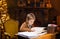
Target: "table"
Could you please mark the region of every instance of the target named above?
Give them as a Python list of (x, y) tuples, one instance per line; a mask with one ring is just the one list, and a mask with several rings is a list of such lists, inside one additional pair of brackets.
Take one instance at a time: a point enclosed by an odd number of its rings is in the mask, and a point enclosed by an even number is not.
[(46, 34), (47, 32), (40, 33), (36, 32), (19, 32), (18, 35), (19, 38), (29, 38), (29, 39), (38, 37), (39, 36)]
[(30, 35), (28, 33), (28, 36), (22, 37), (23, 36), (18, 36), (18, 37), (26, 39), (55, 39), (55, 34), (57, 33), (47, 33), (43, 35), (39, 35), (38, 37), (38, 35), (35, 37), (30, 37), (32, 38), (27, 37)]
[(55, 39), (53, 34), (44, 34), (46, 35), (39, 36), (36, 38), (30, 38), (33, 39)]

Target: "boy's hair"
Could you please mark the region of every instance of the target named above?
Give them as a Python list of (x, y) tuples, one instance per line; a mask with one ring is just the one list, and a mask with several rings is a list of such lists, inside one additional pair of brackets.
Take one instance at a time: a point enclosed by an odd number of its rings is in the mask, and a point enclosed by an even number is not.
[(32, 13), (28, 13), (30, 14), (27, 14), (26, 20), (34, 19), (35, 21), (35, 15)]

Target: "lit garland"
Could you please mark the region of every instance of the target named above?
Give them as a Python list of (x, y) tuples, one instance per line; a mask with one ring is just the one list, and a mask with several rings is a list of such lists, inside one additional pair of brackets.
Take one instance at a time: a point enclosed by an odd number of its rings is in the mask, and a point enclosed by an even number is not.
[[(7, 4), (6, 0), (0, 0), (0, 39), (4, 39), (5, 38), (4, 33), (5, 31), (4, 26), (4, 22), (7, 20), (3, 17), (6, 16), (7, 12)], [(5, 19), (2, 19), (3, 18)]]

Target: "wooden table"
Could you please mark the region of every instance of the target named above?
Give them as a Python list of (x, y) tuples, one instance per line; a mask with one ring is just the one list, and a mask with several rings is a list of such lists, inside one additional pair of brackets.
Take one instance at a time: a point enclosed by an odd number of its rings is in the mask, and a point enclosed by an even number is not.
[(39, 36), (36, 38), (30, 38), (33, 39), (55, 39), (55, 35), (53, 34), (44, 34), (46, 35)]
[[(29, 39), (55, 39), (55, 37), (58, 32), (54, 32), (56, 33), (47, 33), (43, 35), (39, 35), (38, 37), (30, 38), (26, 38)], [(19, 35), (19, 37), (20, 37), (20, 36)]]

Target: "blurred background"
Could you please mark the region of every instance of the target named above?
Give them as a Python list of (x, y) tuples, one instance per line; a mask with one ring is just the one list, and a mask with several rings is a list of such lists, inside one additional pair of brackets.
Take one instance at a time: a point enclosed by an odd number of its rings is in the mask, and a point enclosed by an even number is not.
[[(0, 0), (0, 24), (1, 24), (1, 17), (2, 13), (5, 14), (3, 13), (7, 14), (8, 13), (9, 14), (11, 19), (18, 20), (19, 24), (18, 27), (20, 27), (21, 25), (26, 19), (25, 19), (27, 14), (30, 13), (34, 13), (36, 17), (35, 26), (47, 27), (47, 26), (49, 23), (56, 24), (59, 26), (60, 26), (60, 0)], [(12, 23), (11, 21), (10, 23)], [(5, 16), (5, 15), (4, 14), (4, 16)], [(5, 21), (6, 21), (6, 20), (5, 19)], [(3, 24), (3, 26), (4, 26), (4, 25)], [(14, 26), (15, 26), (15, 25), (14, 24)], [(7, 26), (7, 28), (8, 28), (8, 27)], [(12, 26), (12, 28), (13, 28), (13, 27)], [(18, 28), (18, 29), (19, 29), (20, 28)], [(1, 30), (1, 29), (0, 28), (0, 30)], [(9, 31), (9, 30), (8, 29), (8, 31)], [(11, 30), (10, 29), (10, 31), (11, 31)], [(1, 33), (0, 32), (0, 34), (1, 34)], [(1, 37), (1, 36), (0, 35), (0, 37)], [(1, 26), (1, 25), (0, 25), (0, 26)]]

